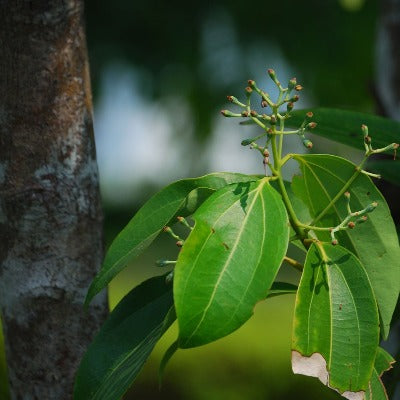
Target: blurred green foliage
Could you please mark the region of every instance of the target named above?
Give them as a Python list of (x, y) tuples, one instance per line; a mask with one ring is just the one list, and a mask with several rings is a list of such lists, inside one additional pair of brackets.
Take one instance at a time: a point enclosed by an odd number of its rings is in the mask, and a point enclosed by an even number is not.
[(313, 96), (313, 106), (340, 107), (370, 112), (373, 106), (373, 65), (375, 30), (378, 12), (378, 0), (341, 0), (310, 0), (305, 3), (293, 0), (286, 0), (278, 2), (266, 1), (249, 3), (224, 0), (188, 3), (178, 0), (169, 1), (153, 0), (142, 2), (126, 0), (114, 0), (111, 5), (107, 0), (86, 0), (87, 34), (95, 96), (99, 94), (99, 81), (104, 68), (114, 62), (130, 64), (140, 74), (142, 95), (155, 98), (177, 95), (183, 97), (189, 104), (193, 113), (195, 131), (199, 138), (206, 138), (210, 134), (211, 115), (220, 107), (225, 95), (243, 89), (243, 83), (263, 68), (271, 67), (279, 70), (279, 54), (290, 64), (289, 72), (301, 78), (301, 83), (306, 84), (308, 94)]

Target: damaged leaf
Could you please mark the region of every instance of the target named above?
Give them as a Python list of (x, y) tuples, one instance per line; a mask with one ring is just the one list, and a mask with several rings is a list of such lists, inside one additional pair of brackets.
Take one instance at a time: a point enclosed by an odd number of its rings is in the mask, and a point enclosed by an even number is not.
[(376, 356), (373, 373), (371, 379), (368, 389), (365, 395), (365, 400), (388, 400), (386, 390), (381, 379), (383, 373), (392, 368), (392, 365), (395, 361), (392, 356), (383, 349), (379, 347)]
[(311, 246), (308, 252), (296, 299), (294, 321), (292, 363), (293, 372), (309, 376), (318, 377), (324, 384), (337, 391), (343, 396), (352, 400), (363, 400), (373, 371), (379, 336), (378, 312), (373, 292), (367, 275), (359, 260), (345, 248), (324, 243), (318, 243)]
[[(347, 215), (346, 202), (344, 196), (340, 196), (333, 206), (327, 207), (339, 192), (349, 191), (350, 195), (350, 204), (353, 210), (360, 210), (375, 201), (379, 204), (372, 213), (368, 214), (368, 220), (363, 224), (358, 224), (356, 228), (338, 232), (337, 237), (339, 243), (357, 256), (366, 270), (372, 285), (380, 312), (382, 337), (387, 338), (390, 327), (390, 323), (400, 290), (400, 249), (395, 226), (385, 199), (368, 176), (361, 174), (356, 175), (356, 165), (342, 158), (330, 155), (295, 155), (295, 159), (300, 165), (302, 176), (294, 177), (292, 185), (294, 193), (303, 200), (307, 205), (314, 220), (313, 225), (329, 227), (337, 226)], [(329, 232), (314, 231), (319, 240), (331, 241)], [(349, 181), (351, 184), (344, 188)]]

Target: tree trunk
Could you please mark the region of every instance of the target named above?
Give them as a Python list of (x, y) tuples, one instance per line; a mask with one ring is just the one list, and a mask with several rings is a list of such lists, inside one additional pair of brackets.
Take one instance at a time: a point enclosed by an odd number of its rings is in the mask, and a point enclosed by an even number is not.
[(106, 296), (98, 296), (88, 313), (83, 310), (82, 304), (88, 286), (102, 260), (102, 223), (92, 122), (92, 108), (88, 64), (83, 22), (83, 0), (0, 0), (0, 285), (0, 303), (2, 308), (6, 350), (12, 399), (71, 400), (74, 374), (85, 349), (106, 315)]
[[(381, 13), (379, 22), (376, 49), (376, 85), (375, 90), (377, 97), (378, 107), (382, 115), (400, 121), (400, 49), (399, 45), (400, 41), (400, 0), (382, 0), (381, 5)], [(397, 361), (390, 373), (383, 376), (391, 400), (400, 400), (400, 366), (399, 362), (400, 352), (400, 303), (398, 301), (391, 328), (391, 332), (387, 343), (383, 344), (394, 356)], [(382, 182), (378, 186), (385, 196), (391, 209), (396, 225), (400, 225), (400, 211), (398, 205), (398, 201), (400, 194), (400, 187)], [(396, 141), (400, 143), (400, 138)]]

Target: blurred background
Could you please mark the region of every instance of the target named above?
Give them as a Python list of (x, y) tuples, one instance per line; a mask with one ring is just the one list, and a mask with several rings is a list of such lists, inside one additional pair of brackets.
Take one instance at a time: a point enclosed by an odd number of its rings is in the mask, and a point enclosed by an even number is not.
[[(367, 112), (380, 111), (375, 87), (377, 31), (381, 4), (378, 0), (321, 0), (295, 1), (290, 0), (250, 2), (229, 1), (197, 2), (170, 1), (86, 0), (87, 34), (95, 109), (95, 132), (105, 217), (107, 245), (149, 196), (171, 181), (218, 171), (263, 173), (263, 165), (255, 153), (239, 145), (242, 139), (256, 135), (254, 127), (240, 127), (235, 119), (223, 119), (218, 110), (228, 107), (226, 94), (243, 98), (248, 79), (254, 79), (269, 92), (273, 89), (266, 73), (266, 68), (275, 68), (282, 83), (295, 76), (304, 87), (297, 108), (316, 106), (345, 108)], [(314, 379), (293, 375), (290, 368), (291, 325), (294, 297), (290, 295), (271, 299), (257, 306), (254, 317), (242, 328), (233, 334), (211, 345), (191, 350), (178, 351), (167, 368), (163, 388), (158, 390), (157, 367), (163, 353), (176, 336), (176, 327), (172, 328), (159, 345), (126, 399), (226, 400), (247, 399), (341, 399)], [(143, 280), (161, 272), (153, 266), (156, 259), (173, 257), (176, 252), (173, 241), (161, 237), (151, 249), (115, 279), (110, 288), (110, 306), (114, 306), (124, 294)], [(326, 140), (313, 138), (315, 152), (327, 151), (358, 161), (357, 151)], [(281, 279), (296, 283), (298, 274), (283, 267)], [(299, 141), (290, 142), (291, 151), (304, 151)]]

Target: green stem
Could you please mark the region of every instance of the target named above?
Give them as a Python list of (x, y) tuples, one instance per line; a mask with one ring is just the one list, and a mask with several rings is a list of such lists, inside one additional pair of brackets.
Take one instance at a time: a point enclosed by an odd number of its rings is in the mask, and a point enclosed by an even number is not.
[(347, 190), (353, 182), (359, 175), (361, 172), (362, 168), (366, 161), (368, 157), (369, 156), (365, 156), (363, 160), (357, 168), (353, 175), (351, 177), (343, 187), (330, 202), (321, 212), (311, 223), (311, 225), (315, 225), (330, 209), (343, 195)]
[[(279, 143), (278, 154), (280, 159), (282, 158), (283, 140), (283, 133), (279, 138)], [(284, 127), (285, 123), (284, 119), (280, 119), (280, 129), (282, 133), (284, 131)]]
[(322, 259), (324, 263), (328, 263), (329, 259), (324, 249), (322, 243), (318, 241), (313, 242), (315, 243), (317, 247)]
[(291, 153), (288, 154), (281, 159), (281, 164), (280, 162), (281, 167), (288, 161), (292, 158), (293, 158), (293, 154), (289, 154)]
[(333, 229), (332, 227), (320, 227), (312, 225), (302, 224), (304, 223), (299, 223), (299, 226), (307, 230), (320, 231), (329, 231)]
[(287, 263), (296, 269), (301, 272), (303, 271), (304, 267), (302, 264), (295, 260), (289, 257), (285, 256), (283, 261)]
[(282, 178), (281, 169), (281, 160), (279, 156), (276, 141), (276, 135), (273, 135), (271, 142), (272, 149), (274, 160), (274, 167), (276, 175), (278, 178), (278, 182), (283, 200), (289, 215), (289, 219), (292, 226), (297, 235), (302, 239), (306, 238), (304, 230), (300, 226), (300, 222), (297, 217), (291, 203), (288, 195)]
[(265, 130), (267, 130), (268, 129), (265, 124), (264, 124), (255, 117), (251, 116), (249, 117), (258, 125)]

